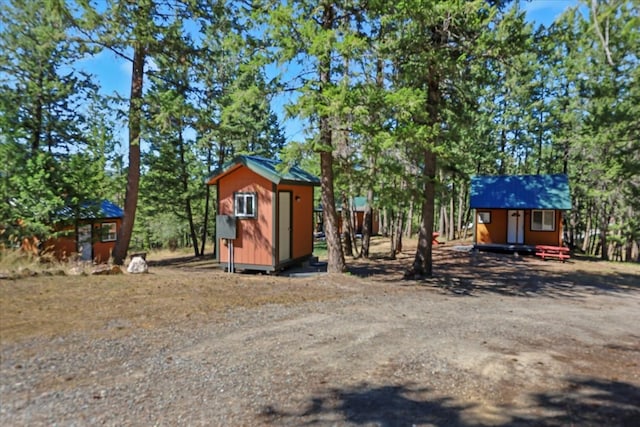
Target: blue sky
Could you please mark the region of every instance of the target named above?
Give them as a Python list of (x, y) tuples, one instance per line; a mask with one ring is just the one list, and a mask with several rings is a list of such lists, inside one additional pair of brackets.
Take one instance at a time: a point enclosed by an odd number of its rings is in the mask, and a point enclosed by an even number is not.
[[(83, 61), (83, 69), (97, 76), (104, 94), (111, 95), (118, 95), (124, 98), (129, 97), (130, 87), (131, 64), (111, 52), (104, 51), (99, 54)], [(520, 0), (520, 6), (526, 13), (528, 20), (537, 24), (549, 25), (564, 11), (577, 4), (579, 0), (534, 0), (528, 1)], [(280, 119), (288, 140), (302, 140), (304, 136), (304, 127), (301, 121), (293, 119), (285, 120), (282, 106), (289, 101), (290, 95), (283, 95), (273, 98), (272, 107)], [(126, 148), (126, 126), (123, 134), (119, 135), (121, 146)]]
[(534, 0), (530, 1), (521, 1), (520, 4), (521, 8), (525, 10), (529, 20), (540, 24), (549, 25), (563, 12), (567, 9), (578, 4), (578, 0)]

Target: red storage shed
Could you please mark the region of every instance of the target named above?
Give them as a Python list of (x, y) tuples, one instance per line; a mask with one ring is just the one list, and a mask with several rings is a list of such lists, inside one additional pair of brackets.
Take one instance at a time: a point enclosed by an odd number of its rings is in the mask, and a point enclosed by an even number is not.
[[(276, 271), (303, 261), (313, 254), (313, 221), (314, 187), (320, 185), (319, 178), (297, 167), (282, 169), (279, 161), (256, 156), (240, 155), (224, 166), (218, 173), (208, 180), (207, 185), (217, 185), (217, 213), (219, 218), (216, 233), (218, 260), (221, 264), (229, 265), (231, 259), (234, 269), (266, 271)], [(220, 217), (225, 218), (221, 223)]]

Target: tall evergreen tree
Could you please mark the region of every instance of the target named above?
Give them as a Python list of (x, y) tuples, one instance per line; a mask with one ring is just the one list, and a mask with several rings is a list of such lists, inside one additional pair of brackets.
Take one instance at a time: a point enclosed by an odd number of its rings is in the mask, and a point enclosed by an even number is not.
[(343, 272), (346, 268), (340, 236), (338, 232), (338, 221), (334, 188), (334, 152), (336, 145), (334, 139), (339, 130), (339, 114), (343, 107), (344, 86), (340, 85), (345, 76), (345, 53), (357, 49), (361, 42), (358, 29), (359, 15), (365, 13), (365, 3), (357, 1), (329, 2), (287, 1), (273, 3), (263, 9), (274, 8), (269, 17), (270, 34), (277, 49), (277, 58), (280, 64), (293, 63), (304, 64), (308, 66), (296, 77), (294, 84), (300, 84), (300, 95), (290, 111), (302, 118), (308, 119), (314, 126), (313, 144), (320, 157), (321, 185), (321, 201), (323, 209), (324, 227), (328, 249), (328, 272)]
[(3, 136), (3, 221), (14, 225), (18, 220), (22, 226), (14, 229), (14, 234), (37, 235), (45, 237), (61, 208), (97, 195), (94, 177), (94, 156), (99, 142), (92, 140), (87, 110), (96, 99), (96, 87), (89, 76), (74, 69), (74, 64), (89, 50), (70, 36), (70, 27), (65, 15), (52, 2), (36, 2), (28, 0), (13, 0), (0, 4), (0, 132)]
[(405, 95), (397, 98), (401, 122), (402, 139), (412, 152), (421, 171), (422, 183), (422, 219), (419, 231), (418, 246), (410, 275), (429, 277), (432, 273), (432, 235), (434, 228), (434, 214), (437, 174), (436, 163), (437, 156), (446, 151), (447, 139), (451, 134), (454, 103), (464, 95), (458, 89), (461, 73), (472, 59), (477, 58), (486, 47), (482, 45), (484, 33), (488, 31), (496, 10), (486, 1), (467, 1), (437, 2), (416, 0), (397, 2), (383, 9), (384, 18), (392, 23), (393, 32), (389, 32), (388, 53), (395, 69), (394, 85), (404, 90)]

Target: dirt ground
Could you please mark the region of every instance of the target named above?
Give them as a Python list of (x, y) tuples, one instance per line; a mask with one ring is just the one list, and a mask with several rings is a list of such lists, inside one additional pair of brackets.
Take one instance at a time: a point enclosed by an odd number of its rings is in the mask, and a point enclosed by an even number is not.
[(40, 276), (0, 281), (0, 421), (4, 425), (349, 425), (357, 426), (604, 425), (637, 426), (640, 415), (640, 266), (575, 259), (567, 263), (540, 260), (533, 257), (460, 251), (450, 244), (435, 249), (434, 278), (422, 281), (402, 280), (415, 248), (408, 244), (397, 260), (386, 259), (384, 241), (377, 240), (373, 260), (349, 260), (350, 274), (295, 277), (224, 273), (208, 259), (150, 257), (150, 274), (103, 276)]

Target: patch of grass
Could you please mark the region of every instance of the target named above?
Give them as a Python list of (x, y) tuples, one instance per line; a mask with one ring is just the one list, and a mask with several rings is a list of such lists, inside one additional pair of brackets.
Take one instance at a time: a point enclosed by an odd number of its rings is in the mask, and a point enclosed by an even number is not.
[(314, 242), (313, 255), (316, 256), (320, 259), (322, 259), (326, 258), (328, 253), (327, 244), (325, 240), (315, 240)]
[(95, 276), (49, 276), (41, 275), (13, 280), (0, 280), (0, 335), (2, 344), (39, 336), (56, 337), (75, 332), (89, 332), (98, 336), (108, 336), (134, 333), (135, 329), (175, 326), (185, 322), (209, 322), (224, 318), (227, 311), (241, 307), (255, 307), (267, 304), (294, 304), (338, 298), (350, 292), (316, 280), (293, 280), (289, 278), (259, 275), (254, 276), (216, 272), (157, 267), (148, 274), (130, 274)]
[(68, 271), (76, 265), (63, 262), (61, 262), (50, 256), (38, 256), (16, 249), (5, 249), (0, 251), (0, 278), (7, 279), (14, 279), (39, 275), (66, 275)]
[(24, 268), (33, 267), (38, 264), (38, 259), (33, 256), (22, 251), (18, 249), (4, 249), (0, 251), (0, 271), (8, 271), (20, 268)]

